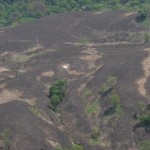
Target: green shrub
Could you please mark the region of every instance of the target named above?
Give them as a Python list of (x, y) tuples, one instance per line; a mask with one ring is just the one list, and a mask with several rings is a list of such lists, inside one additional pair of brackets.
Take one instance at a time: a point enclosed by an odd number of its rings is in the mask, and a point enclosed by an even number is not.
[(56, 80), (58, 81), (54, 81), (49, 89), (49, 94), (48, 98), (49, 96), (49, 100), (50, 104), (54, 107), (55, 110), (57, 107), (62, 101), (65, 95), (66, 88), (67, 82), (64, 80)]
[(150, 140), (144, 140), (138, 143), (139, 149), (140, 150), (150, 150)]
[(87, 106), (85, 112), (86, 110), (87, 115), (89, 115), (97, 112), (99, 105), (97, 100), (91, 104)]
[(93, 129), (92, 134), (91, 132), (90, 138), (93, 140), (98, 141), (98, 140), (100, 137), (100, 131), (96, 129)]
[(72, 147), (72, 149), (70, 150), (84, 150), (84, 147), (81, 145), (77, 144), (73, 144)]
[(115, 109), (116, 117), (116, 118), (120, 118), (123, 114), (123, 112), (121, 108), (120, 104), (118, 104)]
[(83, 46), (85, 46), (91, 41), (90, 38), (86, 37), (80, 37), (78, 40), (79, 43)]
[(116, 85), (117, 81), (117, 78), (113, 76), (109, 76), (107, 79), (107, 84), (109, 87), (112, 86)]
[(142, 110), (144, 110), (146, 107), (146, 105), (144, 101), (140, 101), (139, 100), (138, 105), (141, 109)]
[(120, 105), (120, 99), (118, 95), (114, 93), (110, 95), (108, 101), (114, 106), (115, 110), (115, 116), (116, 118), (120, 118), (123, 113)]
[(120, 105), (120, 99), (118, 95), (114, 93), (110, 95), (108, 101), (109, 99), (109, 101), (113, 106), (118, 107), (116, 106)]
[(4, 145), (3, 150), (9, 150), (10, 144), (10, 129), (6, 129), (8, 128), (4, 129), (0, 134), (0, 138), (1, 137), (4, 143)]
[(101, 94), (108, 93), (106, 92), (112, 89), (115, 84), (116, 86), (117, 81), (117, 78), (113, 76), (109, 76), (106, 81), (107, 82), (103, 84), (100, 89), (100, 92)]
[(85, 89), (85, 91), (83, 93), (83, 98), (86, 99), (92, 95), (92, 90), (90, 89)]
[(54, 149), (57, 150), (67, 150), (67, 149), (60, 146), (58, 146)]
[(104, 84), (103, 84), (100, 89), (100, 93), (104, 93), (109, 89), (108, 85)]
[(147, 33), (145, 33), (144, 36), (144, 41), (145, 43), (149, 42), (150, 35)]
[(146, 19), (149, 19), (150, 17), (150, 5), (144, 4), (142, 7), (143, 14), (145, 15)]
[(136, 21), (139, 22), (143, 22), (146, 18), (146, 12), (145, 11), (141, 9), (142, 10), (139, 10), (137, 18), (136, 16)]
[(59, 104), (62, 100), (59, 95), (54, 94), (54, 95), (51, 96), (50, 101), (51, 105), (55, 107), (58, 105), (59, 105)]
[(140, 121), (143, 125), (150, 126), (150, 114), (146, 114), (148, 115), (143, 115), (139, 116)]

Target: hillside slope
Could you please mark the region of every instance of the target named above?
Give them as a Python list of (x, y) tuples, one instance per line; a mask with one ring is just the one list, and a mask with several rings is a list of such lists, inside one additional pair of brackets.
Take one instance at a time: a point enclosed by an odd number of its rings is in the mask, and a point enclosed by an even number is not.
[[(0, 132), (4, 134), (0, 139), (0, 148), (6, 147), (11, 150), (55, 150), (58, 145), (67, 149), (77, 146), (84, 147), (85, 150), (140, 150), (140, 142), (150, 139), (150, 132), (149, 127), (141, 126), (136, 116), (145, 113), (149, 113), (147, 107), (150, 101), (149, 98), (150, 92), (149, 88), (150, 76), (149, 68), (150, 60), (150, 47), (149, 43), (144, 44), (143, 35), (147, 31), (141, 28), (135, 21), (136, 13), (120, 11), (98, 13), (87, 12), (80, 12), (61, 14), (43, 18), (32, 23), (24, 24), (16, 27), (0, 28), (0, 123)], [(47, 94), (50, 86), (56, 79), (65, 79), (68, 85), (65, 98), (59, 106), (59, 112), (54, 112), (49, 106)]]

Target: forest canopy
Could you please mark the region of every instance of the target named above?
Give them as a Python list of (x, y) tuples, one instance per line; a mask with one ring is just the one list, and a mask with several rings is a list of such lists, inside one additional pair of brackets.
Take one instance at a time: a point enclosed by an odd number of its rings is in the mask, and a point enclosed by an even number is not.
[(39, 18), (45, 16), (52, 15), (57, 13), (61, 13), (73, 11), (99, 11), (114, 10), (118, 9), (127, 10), (137, 11), (141, 12), (144, 17), (144, 14), (146, 19), (146, 17), (150, 17), (150, 0), (0, 0), (0, 27), (5, 26), (14, 26), (20, 23), (28, 22)]

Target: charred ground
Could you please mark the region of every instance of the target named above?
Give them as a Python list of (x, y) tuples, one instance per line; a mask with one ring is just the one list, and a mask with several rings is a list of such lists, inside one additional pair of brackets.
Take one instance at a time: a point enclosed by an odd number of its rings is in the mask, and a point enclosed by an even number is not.
[[(140, 141), (149, 139), (150, 135), (149, 127), (137, 126), (138, 122), (136, 116), (144, 112), (149, 102), (149, 97), (150, 93), (148, 84), (150, 75), (149, 69), (150, 59), (150, 51), (149, 44), (143, 44), (143, 33), (148, 32), (136, 23), (135, 18), (137, 14), (123, 11), (116, 11), (112, 12), (95, 13), (91, 12), (80, 12), (61, 14), (43, 18), (34, 22), (15, 27), (3, 28), (0, 29), (0, 120), (0, 132), (3, 133), (6, 129), (10, 131), (9, 140), (9, 150), (53, 150), (59, 145), (70, 150), (73, 144), (81, 144), (85, 150), (138, 150)], [(56, 79), (66, 79), (68, 84), (66, 95), (64, 100), (59, 106), (59, 112), (53, 112), (48, 106), (48, 90), (50, 86)], [(109, 99), (114, 94), (118, 95), (119, 101), (117, 113), (112, 106)], [(101, 88), (106, 85), (109, 79), (116, 79), (115, 84), (109, 86), (104, 91), (104, 95), (100, 94)], [(0, 143), (2, 148), (6, 144), (6, 140), (1, 138)], [(97, 138), (92, 137), (95, 132)]]

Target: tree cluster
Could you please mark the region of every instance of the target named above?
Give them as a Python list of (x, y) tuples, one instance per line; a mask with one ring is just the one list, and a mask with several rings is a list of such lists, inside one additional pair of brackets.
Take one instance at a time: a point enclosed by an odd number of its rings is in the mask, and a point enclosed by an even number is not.
[(0, 0), (0, 27), (3, 26), (17, 25), (17, 24), (30, 21), (39, 18), (43, 16), (51, 15), (56, 13), (60, 13), (74, 11), (79, 11), (83, 10), (88, 11), (94, 11), (92, 10), (98, 11), (102, 11), (108, 9), (126, 9), (139, 10), (140, 13), (141, 11), (141, 16), (147, 18), (145, 17), (150, 17), (150, 1), (148, 0), (131, 0), (133, 1), (125, 0)]
[(67, 83), (65, 80), (57, 80), (53, 82), (49, 89), (49, 93), (48, 98), (49, 96), (49, 102), (51, 106), (52, 106), (54, 110), (56, 110), (58, 105), (63, 101), (65, 95)]

